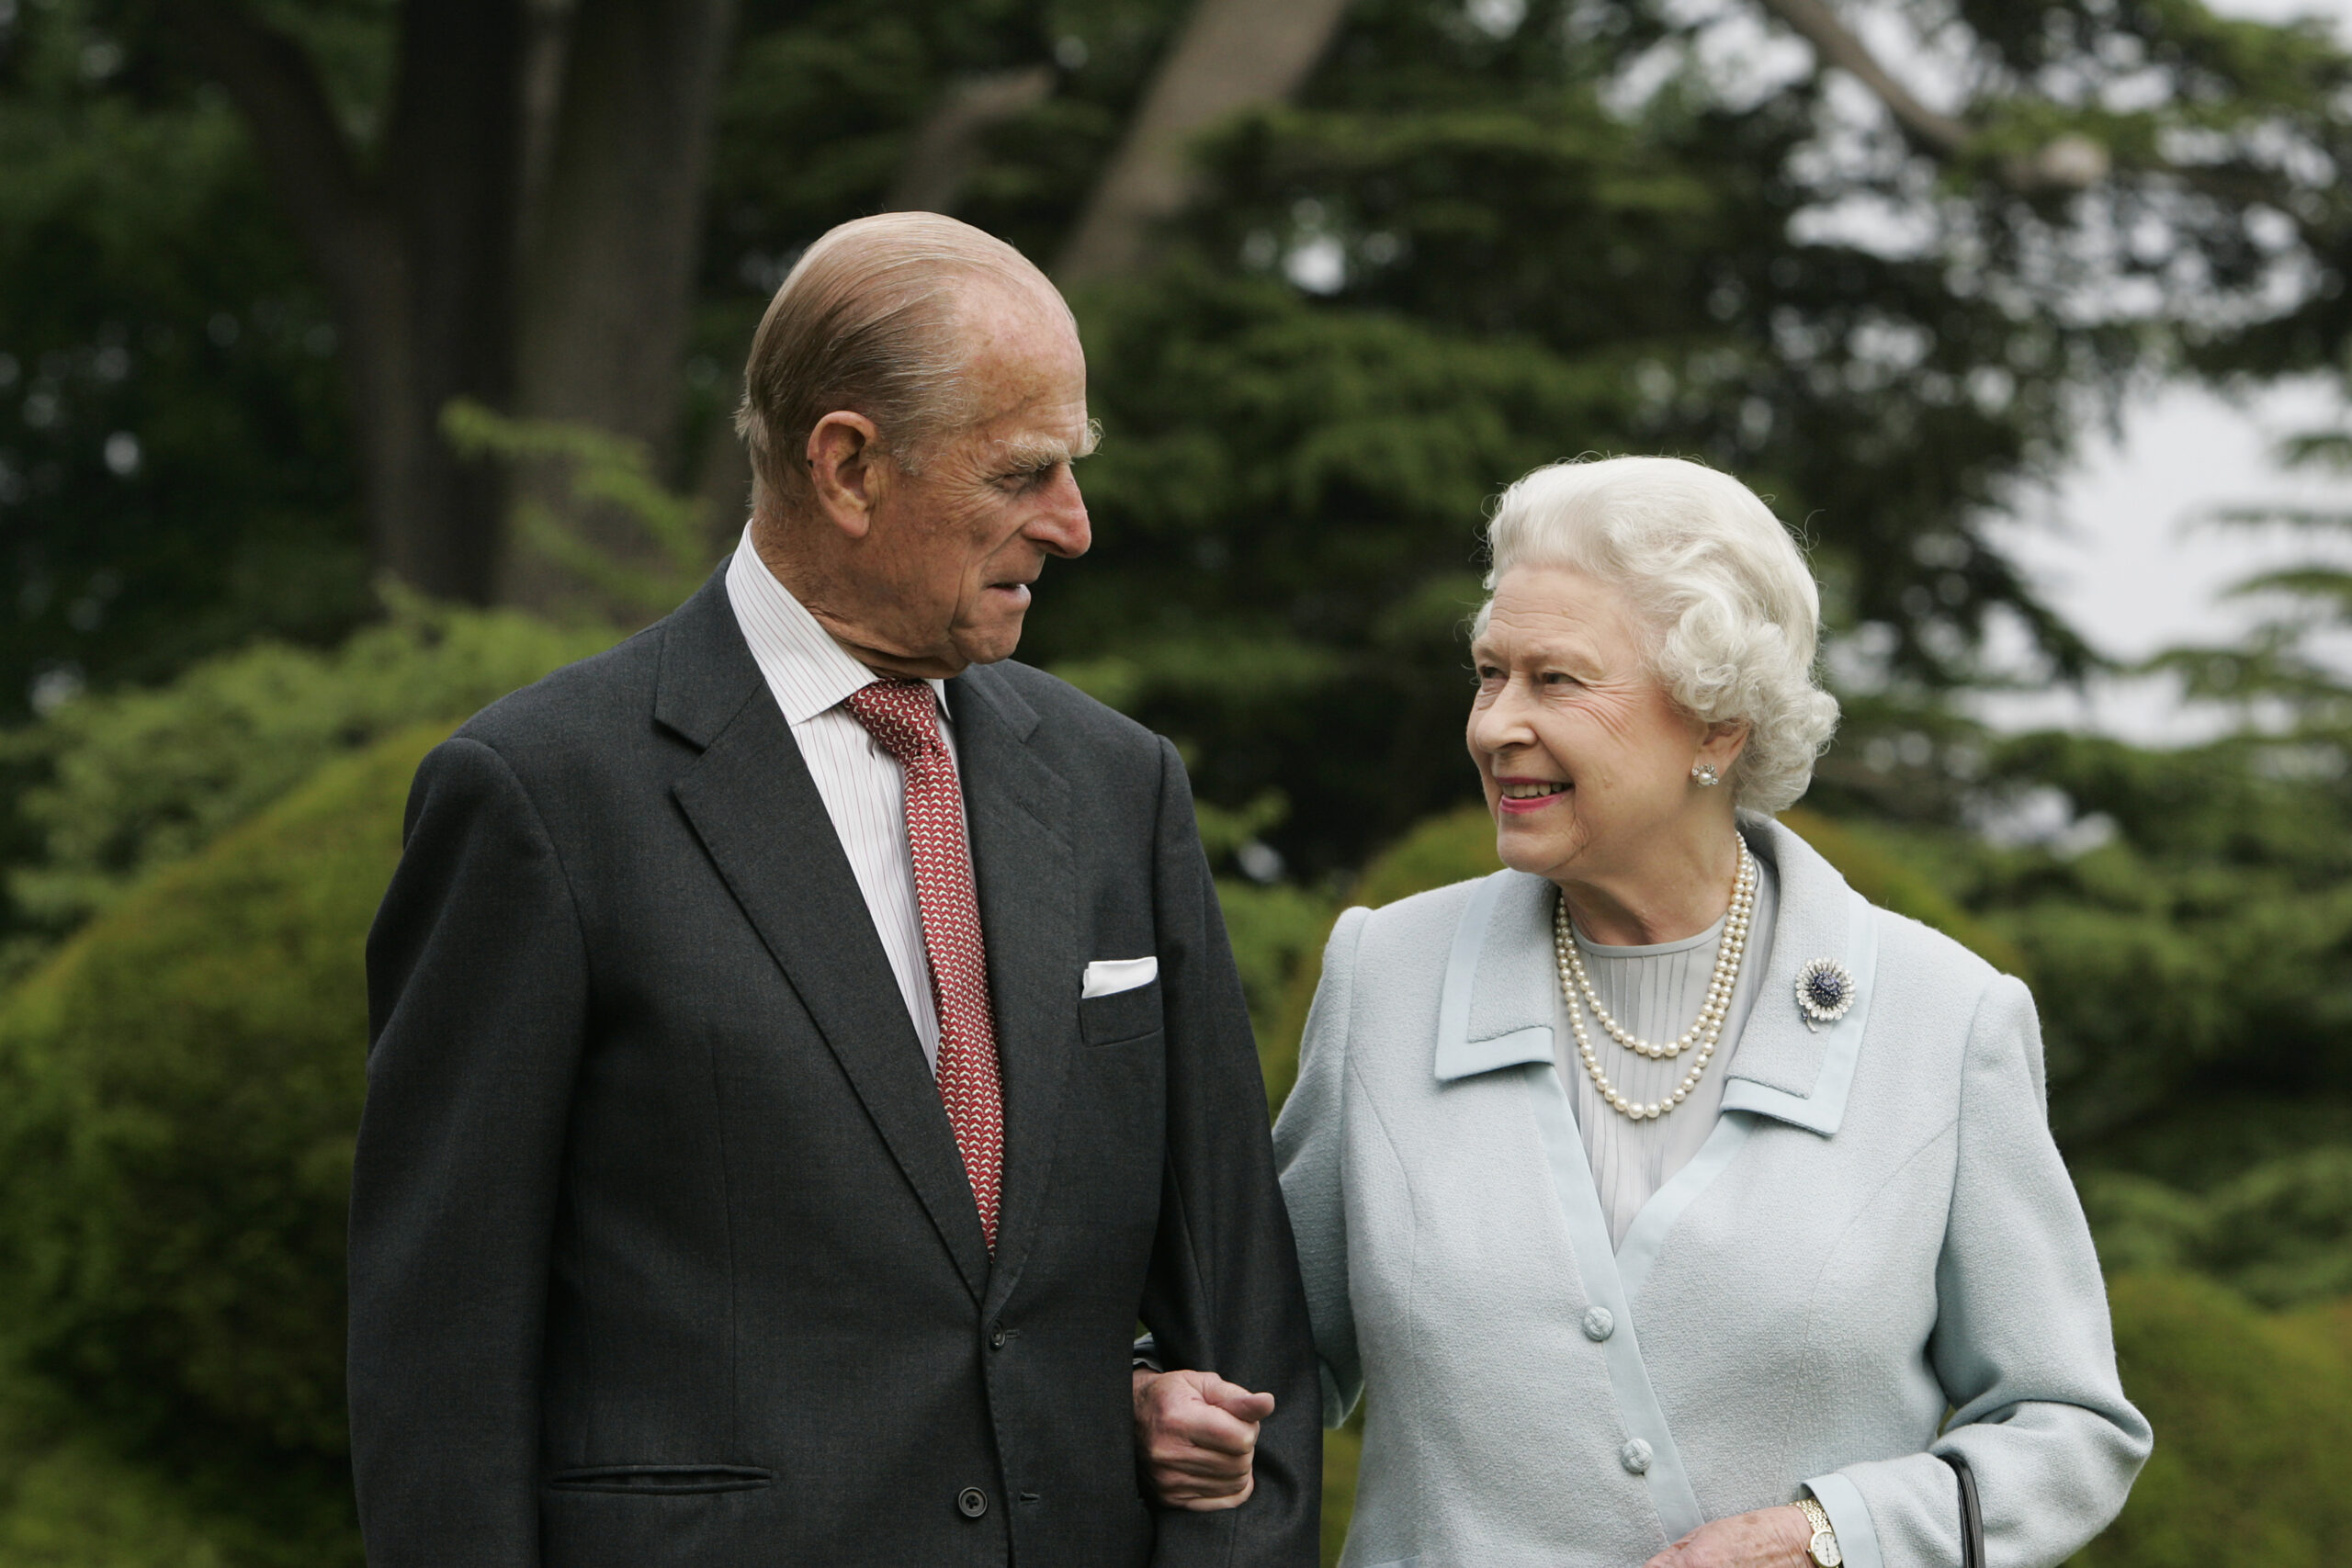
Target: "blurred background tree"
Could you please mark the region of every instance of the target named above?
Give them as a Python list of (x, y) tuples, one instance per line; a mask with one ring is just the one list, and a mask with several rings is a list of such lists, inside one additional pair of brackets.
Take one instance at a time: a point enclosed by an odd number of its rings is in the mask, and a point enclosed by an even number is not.
[[(2105, 665), (2018, 570), (1997, 526), (2151, 376), (2237, 384), (2347, 367), (2352, 65), (2324, 28), (2233, 21), (2181, 0), (0, 0), (0, 1562), (328, 1561), (350, 1550), (338, 1465), (338, 1154), (359, 1085), (356, 943), (396, 844), (399, 777), (423, 736), (660, 612), (741, 529), (749, 474), (727, 423), (752, 328), (800, 248), (837, 220), (891, 207), (956, 211), (1047, 264), (1079, 310), (1107, 442), (1084, 471), (1097, 547), (1045, 581), (1023, 653), (1177, 739), (1191, 764), (1277, 1100), (1330, 919), (1491, 864), (1458, 739), (1477, 520), (1502, 481), (1581, 451), (1672, 451), (1740, 473), (1803, 534), (1823, 580), (1845, 727), (1796, 824), (1863, 889), (2033, 979), (2049, 1034), (2052, 1115), (2113, 1269), (2127, 1373), (2169, 1430), (2308, 1429), (2352, 1390), (2339, 1299), (2352, 1292), (2352, 691), (2341, 657), (2346, 580), (2320, 565), (2249, 586), (2279, 612), (2240, 647), (2176, 650), (2157, 664), (2239, 720), (2221, 739), (2164, 751), (2079, 733), (1999, 734), (1967, 716), (1972, 689), (2079, 679)], [(2266, 1561), (2335, 1561), (2347, 1526), (2306, 1481), (2348, 1456), (2333, 1437), (2301, 1472), (2264, 1446), (2190, 1440), (2191, 1466), (2158, 1465), (2096, 1562), (2168, 1563), (2225, 1549), (2244, 1520), (2282, 1514)], [(223, 1083), (257, 1077), (250, 1141), (222, 1132)], [(2192, 1486), (2277, 1502), (2217, 1521)], [(2194, 1348), (2204, 1333), (2255, 1347), (2229, 1369)]]

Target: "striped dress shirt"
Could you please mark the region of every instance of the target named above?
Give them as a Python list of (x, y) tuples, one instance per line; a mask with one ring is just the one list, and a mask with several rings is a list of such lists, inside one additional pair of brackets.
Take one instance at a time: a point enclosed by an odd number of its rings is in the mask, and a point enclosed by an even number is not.
[[(903, 770), (843, 705), (848, 694), (880, 677), (842, 648), (775, 578), (757, 555), (749, 526), (729, 563), (726, 582), (729, 602), (749, 648), (788, 725), (839, 837), (928, 1061), (936, 1071), (940, 1032), (905, 821)], [(961, 767), (942, 682), (932, 681), (943, 741)]]

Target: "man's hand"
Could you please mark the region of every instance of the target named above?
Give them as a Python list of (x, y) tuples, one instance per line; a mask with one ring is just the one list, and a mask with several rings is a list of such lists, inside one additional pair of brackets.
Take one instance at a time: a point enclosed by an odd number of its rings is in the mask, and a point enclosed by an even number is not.
[(1160, 1503), (1169, 1506), (1204, 1512), (1238, 1507), (1250, 1496), (1254, 1485), (1253, 1457), (1261, 1423), (1275, 1410), (1272, 1393), (1252, 1393), (1211, 1372), (1184, 1371), (1159, 1373), (1138, 1367), (1133, 1375), (1133, 1405), (1136, 1448), (1144, 1474)]
[(1652, 1558), (1644, 1568), (1811, 1568), (1812, 1560), (1806, 1549), (1813, 1529), (1803, 1511), (1791, 1505), (1724, 1517), (1706, 1524)]

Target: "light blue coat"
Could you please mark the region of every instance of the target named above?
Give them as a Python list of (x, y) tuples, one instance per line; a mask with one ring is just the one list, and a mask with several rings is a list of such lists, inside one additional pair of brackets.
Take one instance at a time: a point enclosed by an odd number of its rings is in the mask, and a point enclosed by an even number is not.
[[(1731, 1062), (1723, 1113), (1702, 1149), (1647, 1202), (1614, 1253), (1555, 1057), (1550, 884), (1512, 871), (1341, 917), (1329, 942), (1295, 1088), (1274, 1133), (1334, 1424), (1366, 1392), (1364, 1450), (1346, 1568), (1633, 1568), (1702, 1521), (1792, 1501), (1806, 1484), (1822, 1501), (1854, 1568), (1955, 1568), (1960, 1561), (1958, 1486), (1933, 1450), (1963, 1451), (1979, 1479), (1992, 1568), (2057, 1564), (2114, 1517), (2151, 1446), (2150, 1427), (2120, 1388), (2101, 1277), (2078, 1203), (2047, 1127), (2040, 1032), (2029, 991), (1940, 934), (1867, 904), (1804, 841), (1773, 822), (1742, 818), (1750, 847), (1777, 869), (1781, 897), (1770, 970)], [(1850, 1012), (1814, 1032), (1793, 1001), (1798, 970), (1825, 956), (1843, 963), (1860, 984)]]

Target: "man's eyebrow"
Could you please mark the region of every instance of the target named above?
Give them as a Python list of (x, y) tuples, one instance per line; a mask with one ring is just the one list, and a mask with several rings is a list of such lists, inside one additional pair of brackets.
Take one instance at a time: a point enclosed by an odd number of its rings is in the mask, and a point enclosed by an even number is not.
[(1098, 421), (1090, 420), (1076, 452), (1066, 442), (1049, 437), (1025, 437), (1010, 439), (999, 444), (1000, 457), (1009, 469), (1021, 472), (1038, 471), (1090, 456), (1099, 446), (1102, 429)]

